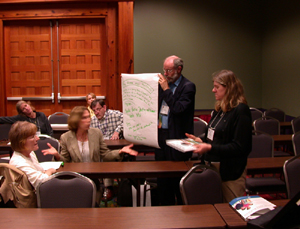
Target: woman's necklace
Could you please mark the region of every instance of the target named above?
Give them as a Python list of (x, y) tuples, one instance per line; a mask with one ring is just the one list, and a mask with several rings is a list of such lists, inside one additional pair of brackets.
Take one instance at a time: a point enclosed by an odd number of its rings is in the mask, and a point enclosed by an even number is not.
[(84, 135), (77, 135), (77, 139), (82, 142), (88, 141), (87, 140), (87, 134), (82, 134)]
[(83, 155), (84, 151), (83, 153), (84, 149), (84, 144), (87, 140), (87, 132), (85, 132), (81, 134), (77, 134), (76, 136), (78, 141), (81, 142), (81, 155)]

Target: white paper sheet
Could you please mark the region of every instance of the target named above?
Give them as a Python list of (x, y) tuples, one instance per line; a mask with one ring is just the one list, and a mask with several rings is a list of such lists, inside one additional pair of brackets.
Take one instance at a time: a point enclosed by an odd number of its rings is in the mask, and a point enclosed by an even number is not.
[(47, 161), (45, 162), (40, 162), (39, 164), (42, 166), (44, 170), (47, 170), (51, 168), (58, 169), (61, 165), (63, 162), (64, 161)]
[(145, 145), (157, 148), (159, 148), (157, 137), (158, 107), (158, 73), (145, 73), (143, 74), (122, 74), (122, 91), (123, 113), (124, 136), (126, 140), (136, 143)]

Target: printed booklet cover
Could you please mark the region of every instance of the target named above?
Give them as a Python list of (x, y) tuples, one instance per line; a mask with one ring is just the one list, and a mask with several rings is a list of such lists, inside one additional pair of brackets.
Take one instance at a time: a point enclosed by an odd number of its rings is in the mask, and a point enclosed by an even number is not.
[(276, 205), (275, 205), (263, 198), (259, 196), (243, 196), (234, 199), (228, 203), (232, 206), (233, 210), (234, 209), (243, 217), (245, 221), (251, 220), (256, 218), (266, 213), (267, 212), (272, 210), (276, 208)]

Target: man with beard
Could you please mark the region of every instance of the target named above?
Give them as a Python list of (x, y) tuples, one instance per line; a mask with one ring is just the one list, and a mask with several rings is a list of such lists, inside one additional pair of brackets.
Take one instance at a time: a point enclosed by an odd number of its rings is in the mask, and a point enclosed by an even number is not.
[[(163, 65), (164, 76), (159, 73), (159, 97), (158, 138), (160, 149), (155, 149), (155, 160), (160, 161), (186, 161), (192, 156), (192, 152), (182, 153), (166, 145), (166, 139), (177, 139), (186, 138), (185, 133), (193, 132), (193, 123), (195, 99), (196, 85), (184, 77), (181, 73), (183, 69), (183, 60), (177, 56), (172, 55), (166, 58)], [(179, 184), (180, 178), (157, 178), (160, 204), (163, 205), (167, 205), (182, 204), (182, 200), (179, 188)]]

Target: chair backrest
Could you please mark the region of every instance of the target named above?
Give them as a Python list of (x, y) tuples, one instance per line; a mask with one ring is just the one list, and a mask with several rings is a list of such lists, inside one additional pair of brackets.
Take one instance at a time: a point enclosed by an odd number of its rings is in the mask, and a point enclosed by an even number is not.
[(276, 119), (280, 122), (284, 122), (285, 120), (285, 112), (277, 108), (271, 108), (265, 111), (264, 112), (264, 116), (267, 116), (272, 117)]
[(30, 183), (25, 173), (14, 166), (7, 163), (0, 163), (0, 177), (1, 182), (0, 193), (5, 204), (10, 200), (14, 203), (15, 207), (20, 208), (28, 208), (37, 206), (37, 201), (35, 191), (33, 187)]
[(299, 116), (295, 118), (291, 121), (291, 123), (293, 131), (293, 133), (296, 133), (300, 131), (300, 116)]
[(290, 159), (285, 162), (283, 167), (286, 185), (287, 186), (288, 198), (290, 199), (294, 197), (299, 191), (300, 193), (300, 175), (299, 177), (300, 171), (300, 158), (299, 160), (300, 155), (298, 155)]
[(258, 131), (253, 131), (252, 140), (252, 150), (250, 153), (248, 157), (251, 158), (271, 157), (275, 156), (274, 155), (274, 141), (273, 137), (268, 134)]
[(259, 131), (272, 135), (279, 135), (280, 133), (280, 123), (278, 120), (271, 117), (265, 117), (257, 119), (253, 122), (254, 129), (255, 131)]
[(194, 135), (198, 137), (206, 133), (207, 127), (207, 122), (202, 119), (198, 117), (194, 117)]
[(96, 188), (94, 182), (90, 179), (82, 175), (75, 172), (64, 171), (56, 173), (51, 176), (46, 180), (38, 185), (36, 192), (37, 194), (37, 203), (39, 208), (84, 208), (95, 207), (96, 195)]
[(250, 107), (251, 114), (252, 118), (252, 122), (255, 122), (253, 121), (259, 118), (262, 118), (263, 116), (263, 112), (256, 108), (252, 107)]
[(55, 113), (48, 116), (49, 123), (52, 124), (67, 124), (68, 122), (68, 120), (69, 114), (67, 114), (63, 112), (55, 112)]
[(12, 124), (0, 124), (0, 140), (8, 140), (8, 135)]
[(50, 136), (41, 134), (39, 137), (38, 143), (39, 149), (35, 151), (35, 153), (40, 163), (41, 162), (48, 161), (52, 161), (53, 155), (44, 155), (41, 151), (45, 149), (47, 149), (50, 147), (46, 144), (49, 143), (60, 153), (60, 144), (58, 140)]
[(300, 155), (300, 131), (292, 135), (292, 142), (295, 156), (296, 155)]
[(218, 172), (206, 166), (202, 165), (195, 165), (181, 178), (180, 183), (180, 189), (182, 198), (185, 205), (202, 204), (209, 204), (222, 203), (223, 199), (222, 194), (221, 182), (222, 184), (221, 178)]
[[(0, 124), (0, 141), (5, 140), (7, 141), (8, 139), (8, 135), (12, 124)], [(5, 151), (1, 151), (1, 154), (10, 154), (13, 152)], [(6, 161), (9, 162), (9, 160)]]

